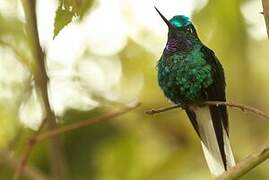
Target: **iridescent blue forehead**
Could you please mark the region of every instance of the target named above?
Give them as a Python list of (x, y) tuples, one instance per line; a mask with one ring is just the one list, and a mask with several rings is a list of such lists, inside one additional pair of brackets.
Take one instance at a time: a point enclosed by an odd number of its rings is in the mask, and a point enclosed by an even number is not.
[(174, 16), (173, 18), (169, 20), (171, 24), (178, 28), (190, 25), (191, 23), (190, 19), (187, 17), (183, 15), (177, 15), (179, 16)]

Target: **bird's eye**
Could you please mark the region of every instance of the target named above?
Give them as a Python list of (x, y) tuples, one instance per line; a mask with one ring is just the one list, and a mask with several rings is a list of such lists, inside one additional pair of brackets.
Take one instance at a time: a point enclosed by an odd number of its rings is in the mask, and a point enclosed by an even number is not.
[(192, 33), (194, 31), (190, 28), (188, 28), (185, 30), (189, 33)]

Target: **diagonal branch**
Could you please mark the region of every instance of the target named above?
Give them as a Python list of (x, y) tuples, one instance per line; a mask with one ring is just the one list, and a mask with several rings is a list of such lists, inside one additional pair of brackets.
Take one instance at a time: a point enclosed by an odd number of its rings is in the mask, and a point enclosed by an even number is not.
[(269, 143), (266, 144), (266, 145), (261, 148), (257, 151), (251, 154), (246, 158), (240, 162), (238, 164), (227, 171), (222, 175), (219, 177), (215, 179), (218, 180), (232, 180), (240, 178), (242, 176), (260, 164), (269, 158)]
[[(266, 144), (266, 145), (261, 148), (257, 151), (249, 155), (249, 156), (227, 171), (222, 175), (221, 176), (216, 178), (216, 180), (230, 180), (237, 179), (245, 174), (263, 162), (269, 158), (269, 143)], [(208, 106), (226, 106), (236, 108), (238, 108), (244, 112), (247, 111), (251, 112), (268, 120), (269, 120), (269, 115), (258, 109), (253, 107), (241, 104), (229, 102), (215, 101), (205, 101), (207, 102), (200, 103), (197, 105)], [(155, 109), (147, 110), (145, 113), (149, 115), (160, 113), (174, 109), (179, 108), (185, 109), (188, 106), (176, 105), (172, 105), (172, 106)]]
[[(33, 166), (28, 166), (30, 165), (26, 166), (25, 167), (24, 175), (30, 179), (39, 180), (46, 180), (51, 179), (51, 178), (42, 173), (39, 169), (38, 169)], [(20, 162), (15, 158), (9, 155), (12, 153), (7, 150), (1, 150), (0, 153), (0, 163), (4, 163), (11, 168), (16, 168)]]
[(268, 38), (269, 36), (269, 0), (262, 0), (263, 9), (263, 13), (262, 14), (264, 15), (266, 26)]
[(103, 115), (102, 116), (87, 120), (82, 121), (75, 123), (70, 124), (60, 128), (58, 128), (39, 134), (36, 139), (38, 142), (46, 139), (54, 137), (67, 132), (82, 128), (102, 122), (108, 120), (112, 118), (117, 117), (126, 113), (140, 106), (140, 103), (136, 103), (135, 105), (128, 107), (124, 107), (116, 109), (113, 110)]
[(65, 126), (61, 128), (56, 128), (43, 133), (39, 133), (45, 124), (45, 119), (42, 123), (42, 124), (37, 132), (33, 134), (24, 150), (20, 163), (18, 164), (17, 165), (16, 171), (13, 178), (15, 180), (19, 179), (23, 172), (24, 168), (26, 168), (26, 163), (30, 155), (35, 144), (41, 141), (46, 139), (55, 137), (61, 134), (71, 131), (82, 128), (102, 122), (119, 116), (124, 114), (140, 106), (140, 102), (135, 104), (127, 107), (127, 106), (115, 108), (111, 111), (106, 113), (102, 116), (87, 120), (82, 121), (68, 125)]
[(43, 120), (41, 125), (36, 133), (34, 133), (30, 139), (28, 141), (24, 149), (20, 162), (17, 164), (15, 165), (17, 166), (14, 173), (13, 178), (13, 180), (18, 180), (21, 176), (23, 172), (30, 155), (32, 151), (35, 144), (36, 144), (36, 140), (38, 136), (38, 135), (45, 125), (46, 124), (46, 120), (47, 119)]

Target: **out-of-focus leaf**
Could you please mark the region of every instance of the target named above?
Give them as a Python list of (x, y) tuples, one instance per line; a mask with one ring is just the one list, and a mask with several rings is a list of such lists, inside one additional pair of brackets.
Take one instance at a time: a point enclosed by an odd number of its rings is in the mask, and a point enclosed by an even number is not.
[(52, 38), (55, 38), (63, 28), (71, 22), (72, 22), (73, 19), (77, 17), (81, 20), (88, 11), (91, 6), (92, 6), (93, 2), (93, 0), (60, 0), (60, 4), (56, 12), (55, 20), (54, 25), (54, 37)]
[(0, 15), (0, 22), (1, 26), (0, 31), (0, 38), (1, 38), (6, 35), (12, 35), (12, 37), (19, 38), (24, 37), (23, 24), (18, 18), (10, 17), (6, 17), (1, 14)]
[(24, 24), (19, 18), (13, 17), (4, 16), (4, 15), (0, 13), (0, 25), (1, 23), (0, 32), (0, 48), (6, 48), (6, 52), (8, 52), (8, 54), (16, 56), (16, 58), (20, 63), (26, 67), (31, 71), (33, 70), (33, 66), (31, 62), (32, 57), (30, 57), (30, 54), (28, 45), (27, 41), (27, 36), (24, 30)]
[(75, 12), (76, 10), (76, 15), (78, 16), (81, 21), (85, 15), (86, 15), (88, 11), (92, 6), (94, 2), (94, 0), (73, 0), (74, 4), (74, 7), (73, 5)]

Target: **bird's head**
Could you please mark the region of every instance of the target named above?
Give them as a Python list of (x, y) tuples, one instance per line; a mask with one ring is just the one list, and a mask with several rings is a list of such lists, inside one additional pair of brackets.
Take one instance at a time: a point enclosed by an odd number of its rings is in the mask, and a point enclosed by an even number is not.
[(193, 36), (191, 35), (197, 36), (195, 28), (192, 23), (191, 21), (188, 17), (183, 15), (179, 15), (175, 16), (169, 20), (167, 20), (163, 14), (155, 7), (158, 13), (167, 25), (169, 29), (169, 33), (175, 34), (173, 33), (187, 35)]

